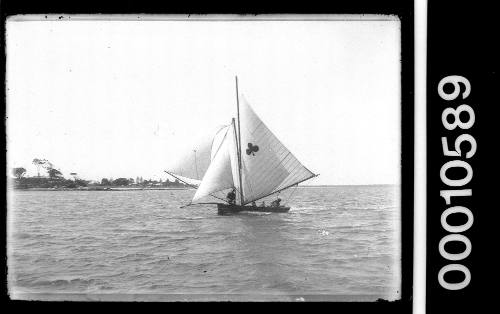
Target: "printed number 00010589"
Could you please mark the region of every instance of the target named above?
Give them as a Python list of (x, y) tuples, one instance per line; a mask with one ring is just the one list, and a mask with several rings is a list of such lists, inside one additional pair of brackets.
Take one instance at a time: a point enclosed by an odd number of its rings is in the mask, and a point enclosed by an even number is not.
[[(452, 205), (452, 196), (454, 205), (445, 209), (441, 216), (441, 225), (449, 234), (443, 237), (439, 243), (439, 251), (442, 257), (456, 263), (450, 263), (442, 267), (438, 274), (438, 281), (443, 288), (450, 290), (459, 290), (464, 288), (470, 283), (471, 275), (468, 267), (458, 262), (470, 255), (472, 246), (471, 241), (462, 233), (472, 227), (473, 221), (473, 215), (470, 209), (455, 203), (459, 201), (458, 197), (471, 197), (472, 189), (463, 189), (472, 180), (473, 170), (470, 164), (464, 160), (473, 157), (477, 149), (476, 139), (469, 134), (460, 134), (455, 139), (452, 150), (449, 146), (448, 137), (441, 137), (443, 156), (455, 158), (443, 164), (440, 170), (440, 179), (446, 185), (455, 189), (440, 190), (440, 195), (444, 198), (446, 205)], [(457, 127), (462, 130), (470, 129), (474, 125), (475, 117), (473, 108), (466, 104), (459, 104), (456, 108), (450, 107), (444, 109), (441, 118), (444, 128), (449, 131), (457, 130)], [(443, 78), (438, 85), (438, 94), (444, 101), (455, 101), (460, 94), (464, 101), (471, 93), (471, 83), (463, 76), (452, 75)], [(461, 253), (449, 253), (444, 246), (449, 242), (462, 242), (466, 247)], [(463, 274), (464, 278), (461, 282), (455, 283), (446, 282), (444, 275), (451, 271), (457, 271)], [(447, 220), (450, 215), (462, 213), (467, 217), (466, 222), (460, 225), (450, 225)], [(448, 170), (452, 168), (461, 168), (465, 170), (465, 176), (457, 179), (448, 178)], [(454, 90), (448, 94), (443, 88), (448, 84), (452, 84)], [(468, 151), (463, 151), (462, 144), (466, 142), (470, 145)], [(466, 118), (460, 113), (467, 113)], [(449, 122), (450, 115), (453, 121)]]

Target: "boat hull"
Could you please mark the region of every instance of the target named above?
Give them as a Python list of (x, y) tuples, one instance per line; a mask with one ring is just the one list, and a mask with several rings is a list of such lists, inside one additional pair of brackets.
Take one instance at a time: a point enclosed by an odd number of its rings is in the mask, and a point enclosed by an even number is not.
[(243, 206), (237, 205), (221, 204), (217, 204), (218, 208), (218, 215), (232, 214), (241, 212), (245, 211), (246, 212), (269, 212), (282, 213), (290, 211), (290, 207), (281, 206), (277, 207), (265, 206), (267, 207), (255, 206)]

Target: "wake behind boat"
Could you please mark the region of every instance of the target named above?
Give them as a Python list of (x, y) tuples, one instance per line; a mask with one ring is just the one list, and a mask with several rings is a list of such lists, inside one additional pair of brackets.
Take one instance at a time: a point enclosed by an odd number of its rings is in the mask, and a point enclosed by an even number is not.
[[(240, 95), (238, 89), (238, 80), (236, 76), (236, 91), (237, 119), (232, 118), (231, 124), (217, 129), (214, 136), (208, 138), (185, 156), (175, 165), (165, 172), (182, 182), (190, 184), (186, 180), (197, 181), (194, 185), (197, 189), (192, 201), (187, 206), (202, 204), (217, 204), (219, 214), (237, 213), (244, 211), (267, 212), (287, 212), (291, 208), (280, 204), (281, 198), (276, 198), (268, 207), (263, 203), (257, 206), (256, 201), (277, 194), (298, 184), (317, 176), (298, 161), (296, 157), (283, 145), (254, 112), (244, 97), (240, 107)], [(223, 202), (203, 202), (206, 197), (215, 198)]]

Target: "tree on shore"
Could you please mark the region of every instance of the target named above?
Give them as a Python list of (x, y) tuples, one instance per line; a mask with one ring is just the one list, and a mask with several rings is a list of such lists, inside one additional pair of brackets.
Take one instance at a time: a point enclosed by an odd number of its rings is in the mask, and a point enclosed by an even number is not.
[(37, 172), (39, 178), (40, 176), (40, 168), (43, 164), (45, 162), (41, 159), (36, 158), (35, 159), (34, 158), (32, 162), (37, 168)]
[(62, 173), (58, 170), (53, 168), (51, 168), (48, 170), (49, 178), (51, 179), (60, 178), (62, 177)]
[(50, 177), (50, 172), (54, 167), (54, 165), (52, 163), (45, 159), (41, 159), (35, 158), (32, 162), (37, 168), (37, 173), (39, 178), (40, 176), (40, 167), (41, 167), (46, 170)]
[(126, 178), (119, 178), (115, 179), (113, 182), (112, 181), (113, 185), (120, 186), (127, 186), (129, 184), (129, 180)]
[(23, 177), (26, 172), (26, 169), (22, 167), (16, 167), (18, 168), (13, 168), (13, 175), (19, 180)]

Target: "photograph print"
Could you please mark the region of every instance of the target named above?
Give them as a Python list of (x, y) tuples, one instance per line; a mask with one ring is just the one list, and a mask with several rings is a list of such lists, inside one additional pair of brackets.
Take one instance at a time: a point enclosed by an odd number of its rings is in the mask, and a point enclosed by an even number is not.
[(16, 300), (69, 301), (321, 301), (355, 302), (400, 301), (402, 288), (402, 146), (402, 80), (401, 19), (395, 15), (202, 15), (116, 15), (13, 15), (6, 20), (6, 124), (7, 146), (7, 280), (9, 297)]

